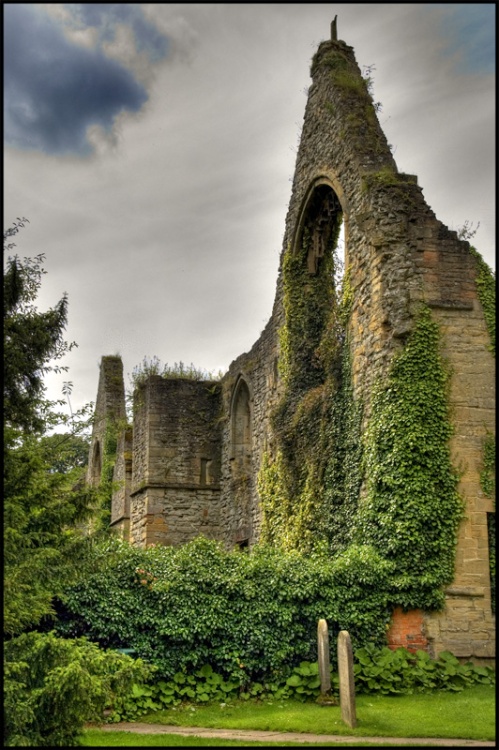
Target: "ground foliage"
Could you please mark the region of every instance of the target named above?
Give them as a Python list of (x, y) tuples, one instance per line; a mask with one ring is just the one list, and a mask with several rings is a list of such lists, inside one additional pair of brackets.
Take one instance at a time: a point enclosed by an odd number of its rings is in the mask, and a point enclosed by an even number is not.
[[(256, 699), (270, 701), (297, 700), (303, 702), (320, 701), (321, 685), (317, 662), (302, 661), (294, 667), (289, 677), (276, 677), (244, 685), (235, 680), (226, 679), (208, 664), (193, 672), (178, 672), (169, 680), (153, 680), (134, 684), (128, 694), (121, 694), (115, 699), (109, 719), (113, 722), (138, 720), (149, 713), (187, 704), (198, 704), (239, 700), (248, 701)], [(425, 651), (419, 650), (413, 653), (404, 648), (393, 650), (386, 647), (379, 648), (369, 643), (354, 652), (354, 670), (356, 694), (398, 695), (446, 691), (459, 692), (473, 685), (495, 685), (495, 671), (490, 667), (477, 666), (470, 662), (462, 663), (448, 651), (440, 652), (438, 659), (432, 659)], [(339, 675), (330, 667), (331, 698), (339, 704)]]

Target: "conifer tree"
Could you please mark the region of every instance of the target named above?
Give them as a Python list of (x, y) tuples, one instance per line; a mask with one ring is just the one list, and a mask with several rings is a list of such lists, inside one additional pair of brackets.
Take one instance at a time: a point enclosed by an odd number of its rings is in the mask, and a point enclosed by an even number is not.
[[(36, 626), (43, 616), (51, 612), (52, 600), (75, 567), (78, 550), (85, 548), (85, 537), (77, 527), (89, 514), (92, 500), (82, 479), (81, 459), (72, 462), (66, 454), (62, 471), (58, 462), (61, 457), (57, 440), (51, 440), (46, 433), (61, 416), (55, 409), (57, 402), (50, 402), (45, 397), (44, 375), (55, 368), (51, 363), (64, 355), (71, 347), (64, 340), (68, 302), (65, 294), (51, 310), (39, 312), (35, 303), (41, 284), (43, 255), (21, 260), (18, 256), (7, 256), (15, 245), (9, 240), (25, 226), (27, 219), (18, 219), (15, 224), (4, 232), (4, 588), (4, 632), (9, 638)], [(81, 456), (81, 440), (75, 443)]]

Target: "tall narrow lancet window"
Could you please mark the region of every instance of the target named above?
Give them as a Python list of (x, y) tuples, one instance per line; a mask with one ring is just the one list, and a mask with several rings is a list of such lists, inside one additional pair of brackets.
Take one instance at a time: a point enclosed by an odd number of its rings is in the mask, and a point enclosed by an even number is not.
[(339, 335), (336, 312), (340, 296), (340, 283), (343, 261), (339, 256), (343, 211), (337, 194), (324, 177), (312, 184), (304, 201), (291, 252), (284, 266), (285, 308), (287, 332), (288, 384), (292, 382), (295, 389), (302, 391), (322, 385), (326, 380), (333, 365), (329, 354), (336, 350), (330, 345), (331, 337)]
[(91, 475), (90, 480), (92, 485), (95, 486), (99, 485), (101, 477), (102, 467), (102, 459), (100, 445), (98, 439), (94, 444), (92, 455)]
[(250, 394), (248, 386), (244, 379), (240, 378), (238, 382), (233, 396), (231, 425), (232, 429), (232, 458), (235, 464), (235, 468), (240, 469), (248, 466), (251, 458), (251, 421)]
[(308, 202), (302, 228), (303, 233), (308, 235), (308, 245), (307, 264), (308, 272), (312, 275), (316, 275), (321, 260), (327, 253), (337, 248), (343, 215), (341, 205), (334, 191), (325, 183), (315, 188)]

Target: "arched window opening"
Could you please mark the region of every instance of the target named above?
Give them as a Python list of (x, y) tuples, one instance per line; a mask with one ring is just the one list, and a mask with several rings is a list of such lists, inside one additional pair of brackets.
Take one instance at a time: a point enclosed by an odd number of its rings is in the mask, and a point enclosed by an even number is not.
[(99, 441), (96, 441), (94, 444), (92, 456), (91, 475), (91, 483), (95, 486), (99, 484), (101, 479), (102, 467), (102, 461), (101, 450)]
[(249, 465), (251, 454), (251, 422), (250, 393), (247, 383), (241, 378), (238, 383), (234, 393), (232, 413), (232, 457), (237, 468), (241, 468)]
[[(309, 274), (316, 275), (322, 258), (328, 253), (340, 249), (340, 232), (343, 222), (343, 214), (340, 202), (336, 194), (328, 184), (321, 184), (314, 189), (306, 206), (300, 234), (300, 244), (306, 239), (308, 243), (307, 262), (307, 267)], [(344, 255), (344, 231), (343, 233), (342, 251)], [(335, 279), (339, 269), (335, 266)], [(342, 265), (344, 259), (340, 259)]]

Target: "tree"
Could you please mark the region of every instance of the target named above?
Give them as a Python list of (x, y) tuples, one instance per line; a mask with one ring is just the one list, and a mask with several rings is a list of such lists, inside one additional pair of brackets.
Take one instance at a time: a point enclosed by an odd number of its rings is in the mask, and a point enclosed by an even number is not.
[(55, 473), (68, 474), (73, 471), (77, 476), (81, 473), (81, 469), (87, 466), (90, 447), (90, 440), (88, 435), (84, 434), (77, 434), (70, 432), (56, 433), (49, 435), (44, 435), (40, 440), (43, 451), (47, 461), (51, 467), (50, 472)]
[[(45, 271), (42, 267), (44, 255), (40, 254), (33, 258), (25, 258), (22, 262), (17, 255), (7, 257), (5, 262), (4, 285), (4, 419), (7, 426), (40, 432), (45, 429), (47, 403), (42, 399), (45, 391), (44, 376), (48, 371), (68, 369), (50, 366), (50, 362), (61, 357), (75, 346), (64, 341), (63, 333), (67, 323), (68, 300), (65, 293), (54, 307), (45, 312), (39, 312), (34, 304), (41, 284), (41, 279)], [(25, 226), (27, 219), (18, 219), (16, 223), (4, 232), (4, 255), (16, 245), (8, 241)]]
[[(152, 670), (143, 663), (113, 652), (105, 652), (83, 639), (60, 639), (53, 633), (32, 632), (52, 615), (54, 598), (82, 571), (93, 539), (81, 526), (95, 511), (99, 493), (86, 485), (84, 478), (88, 441), (84, 430), (90, 405), (74, 415), (69, 399), (71, 383), (65, 383), (63, 391), (69, 401), (69, 417), (56, 410), (65, 400), (51, 402), (45, 398), (44, 376), (48, 371), (68, 369), (51, 364), (73, 347), (64, 341), (68, 302), (65, 294), (53, 309), (40, 313), (35, 304), (41, 283), (43, 254), (33, 258), (5, 257), (15, 245), (8, 241), (25, 226), (27, 219), (18, 219), (14, 226), (4, 232), (4, 633), (4, 646), (4, 746), (69, 746), (79, 744), (84, 722), (102, 717), (102, 709), (113, 702), (117, 692), (129, 690), (134, 679), (144, 678)], [(48, 434), (51, 428), (63, 425), (64, 434)]]
[[(94, 497), (83, 481), (84, 468), (75, 451), (78, 435), (71, 434), (73, 455), (64, 454), (62, 446), (54, 451), (56, 440), (45, 433), (58, 422), (65, 421), (73, 426), (72, 433), (78, 433), (84, 424), (84, 410), (70, 419), (55, 410), (55, 406), (64, 402), (50, 402), (45, 397), (44, 375), (51, 370), (63, 369), (50, 364), (64, 355), (72, 346), (64, 342), (64, 331), (67, 321), (67, 296), (63, 296), (55, 307), (45, 312), (38, 312), (35, 303), (44, 271), (42, 267), (43, 255), (22, 260), (16, 255), (4, 260), (4, 541), (4, 632), (8, 638), (37, 626), (43, 616), (52, 612), (52, 600), (75, 571), (88, 542), (80, 527), (93, 511)], [(25, 226), (27, 219), (18, 219), (14, 226), (4, 232), (4, 255), (15, 246), (8, 241)]]

